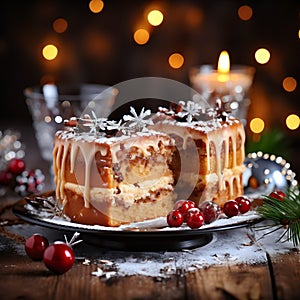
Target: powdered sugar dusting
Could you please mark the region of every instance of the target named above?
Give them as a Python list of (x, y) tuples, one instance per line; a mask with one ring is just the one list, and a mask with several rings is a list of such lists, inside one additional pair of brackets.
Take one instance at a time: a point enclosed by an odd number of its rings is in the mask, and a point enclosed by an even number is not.
[[(282, 243), (276, 242), (282, 233), (283, 229), (267, 235), (268, 230), (258, 230), (258, 227), (264, 222), (248, 229), (247, 227), (219, 232), (214, 233), (212, 242), (202, 247), (189, 250), (185, 250), (173, 252), (133, 252), (105, 250), (88, 244), (88, 240), (74, 247), (77, 263), (82, 262), (83, 265), (93, 265), (94, 267), (92, 276), (99, 276), (103, 281), (114, 276), (121, 276), (140, 275), (161, 278), (166, 278), (173, 275), (186, 273), (211, 266), (217, 266), (239, 264), (267, 264), (267, 252), (272, 256), (287, 253), (294, 249), (292, 243), (288, 242)], [(27, 236), (37, 232), (46, 236), (51, 240), (61, 240), (63, 236), (62, 232), (49, 229), (37, 226), (27, 225), (14, 225), (6, 229), (20, 235)], [(15, 250), (25, 255), (23, 246)]]

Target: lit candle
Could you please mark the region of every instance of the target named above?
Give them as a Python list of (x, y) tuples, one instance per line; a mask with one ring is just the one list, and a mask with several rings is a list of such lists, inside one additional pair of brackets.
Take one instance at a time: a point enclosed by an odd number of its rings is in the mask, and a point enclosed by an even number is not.
[(216, 69), (211, 65), (203, 65), (199, 67), (195, 67), (191, 68), (190, 79), (192, 86), (202, 97), (205, 100), (211, 105), (215, 105), (217, 99), (221, 99), (226, 109), (232, 110), (234, 115), (239, 118), (246, 124), (246, 119), (247, 111), (250, 101), (248, 98), (248, 91), (252, 83), (255, 70), (253, 67), (238, 65), (230, 66), (230, 59), (227, 51), (222, 51), (219, 57), (217, 69)]
[(222, 51), (219, 57), (217, 70), (218, 72), (218, 81), (223, 82), (227, 82), (229, 79), (230, 66), (230, 62), (229, 55), (227, 51)]

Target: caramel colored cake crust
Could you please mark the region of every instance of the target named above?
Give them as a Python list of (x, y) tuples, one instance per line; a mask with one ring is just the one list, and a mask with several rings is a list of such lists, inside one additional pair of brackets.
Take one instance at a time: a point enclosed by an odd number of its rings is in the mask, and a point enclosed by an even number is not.
[[(176, 114), (170, 116), (165, 110), (156, 114), (155, 123), (151, 128), (168, 134), (174, 139), (178, 150), (174, 156), (173, 166), (175, 177), (175, 182), (181, 186), (177, 189), (183, 191), (187, 190), (191, 192), (189, 199), (194, 201), (198, 204), (207, 200), (216, 202), (221, 208), (227, 200), (232, 199), (243, 194), (243, 188), (242, 175), (245, 169), (243, 162), (245, 158), (244, 144), (245, 142), (245, 133), (243, 125), (238, 119), (232, 117), (220, 118), (212, 118), (204, 121), (198, 120), (187, 122), (184, 120), (176, 118)], [(189, 167), (184, 166), (182, 162), (189, 163)], [(180, 176), (180, 182), (177, 181)]]
[[(176, 145), (179, 150), (176, 155), (174, 166), (174, 171), (177, 177), (181, 176), (181, 180), (179, 190), (192, 190), (191, 194), (188, 198), (198, 203), (207, 200), (211, 200), (222, 206), (228, 200), (243, 194), (242, 174), (245, 169), (243, 162), (245, 157), (244, 150), (244, 144), (245, 136), (243, 124), (236, 119), (230, 119), (227, 121), (222, 121), (218, 125), (214, 124), (215, 128), (207, 130), (208, 124), (201, 126), (201, 123), (191, 125), (177, 122), (164, 122), (154, 125), (156, 130), (166, 132), (176, 140)], [(190, 162), (190, 167), (185, 169), (177, 162)]]
[(57, 196), (63, 204), (64, 212), (72, 221), (85, 224), (96, 224), (108, 226), (117, 226), (121, 224), (150, 219), (166, 215), (173, 205), (173, 174), (169, 167), (174, 147), (173, 142), (169, 136), (155, 132), (139, 133), (132, 136), (113, 137), (109, 138), (105, 137), (95, 138), (87, 134), (77, 134), (71, 131), (59, 131), (55, 137), (55, 146), (53, 151), (54, 159), (54, 170)]

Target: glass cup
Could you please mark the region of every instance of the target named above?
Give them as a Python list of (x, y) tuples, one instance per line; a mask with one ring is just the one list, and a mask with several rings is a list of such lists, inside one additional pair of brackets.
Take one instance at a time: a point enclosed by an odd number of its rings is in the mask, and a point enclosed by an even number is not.
[(67, 85), (60, 85), (48, 84), (43, 86), (27, 87), (24, 92), (26, 98), (26, 102), (32, 117), (35, 134), (42, 158), (52, 164), (52, 152), (54, 144), (54, 135), (58, 130), (63, 128), (63, 121), (72, 117), (78, 117), (86, 113), (90, 114), (92, 110), (98, 117), (108, 117), (114, 104), (117, 93), (115, 88), (103, 85), (93, 84)]
[(213, 65), (204, 65), (200, 66), (191, 67), (189, 77), (192, 88), (198, 92), (202, 98), (204, 100), (212, 106), (216, 105), (217, 101), (221, 102), (220, 104), (225, 111), (229, 111), (231, 115), (239, 119), (246, 125), (247, 121), (248, 109), (251, 102), (249, 96), (249, 92), (255, 72), (255, 68), (250, 66), (236, 65), (232, 66), (229, 73), (221, 73), (214, 69)]

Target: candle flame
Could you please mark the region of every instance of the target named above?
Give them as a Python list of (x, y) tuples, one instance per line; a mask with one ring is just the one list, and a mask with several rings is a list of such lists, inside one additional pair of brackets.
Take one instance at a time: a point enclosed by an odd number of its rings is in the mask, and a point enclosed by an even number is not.
[(223, 73), (229, 73), (230, 69), (230, 62), (229, 55), (227, 51), (222, 51), (219, 57), (218, 64), (218, 72)]

